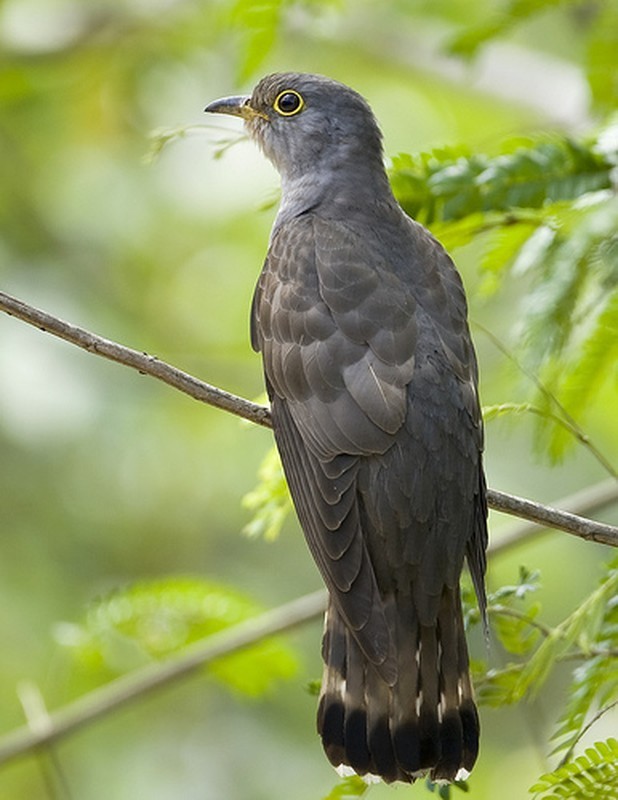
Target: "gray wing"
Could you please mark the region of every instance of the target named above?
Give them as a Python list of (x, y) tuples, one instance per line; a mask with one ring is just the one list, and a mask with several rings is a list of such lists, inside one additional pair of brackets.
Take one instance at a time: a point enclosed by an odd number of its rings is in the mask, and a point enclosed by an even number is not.
[(476, 387), (476, 366), (466, 322), (466, 304), (459, 278), (442, 248), (419, 226), (403, 217), (378, 233), (309, 214), (290, 221), (275, 232), (255, 294), (252, 313), (252, 344), (262, 352), (276, 439), (295, 506), (309, 546), (334, 601), (365, 654), (389, 683), (396, 679), (388, 616), (388, 596), (412, 586), (420, 618), (434, 621), (443, 585), (457, 584), (465, 550), (485, 552), (473, 519), (479, 493), (481, 434)]

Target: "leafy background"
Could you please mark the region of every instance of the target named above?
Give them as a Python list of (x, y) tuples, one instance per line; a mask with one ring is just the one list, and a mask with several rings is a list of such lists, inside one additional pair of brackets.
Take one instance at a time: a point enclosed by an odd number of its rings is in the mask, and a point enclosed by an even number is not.
[[(352, 85), (369, 99), (383, 127), (394, 187), (403, 205), (432, 228), (454, 254), (467, 286), (487, 412), (487, 469), (490, 486), (549, 503), (616, 474), (617, 434), (618, 264), (616, 174), (618, 159), (618, 7), (615, 1), (439, 0), (266, 2), (174, 0), (6, 0), (0, 6), (0, 280), (2, 289), (113, 339), (157, 355), (230, 391), (252, 398), (263, 392), (259, 362), (248, 346), (247, 311), (277, 202), (277, 177), (232, 121), (205, 120), (200, 109), (215, 97), (249, 89), (262, 72), (284, 69), (322, 72)], [(0, 319), (0, 605), (0, 732), (22, 725), (28, 700), (39, 692), (53, 709), (119, 675), (320, 585), (286, 501), (272, 457), (255, 477), (272, 444), (270, 435), (4, 317)], [(306, 687), (320, 675), (318, 622), (101, 720), (60, 743), (53, 752), (16, 761), (0, 769), (0, 796), (14, 798), (313, 798), (357, 796), (365, 789), (353, 781), (338, 785), (314, 734), (315, 699)], [(590, 788), (610, 798), (616, 786), (616, 708), (597, 719), (580, 741), (577, 736), (616, 695), (616, 566), (605, 549), (554, 532), (492, 558), (489, 571), (493, 635), (488, 652), (470, 608), (471, 639), (483, 720), (483, 754), (468, 785), (470, 798), (550, 797), (579, 771), (567, 797)], [(430, 796), (423, 782), (408, 788), (371, 787), (369, 798)], [(494, 513), (490, 522), (496, 542), (513, 521)], [(576, 743), (569, 776), (551, 772)], [(615, 506), (603, 518), (617, 522)]]

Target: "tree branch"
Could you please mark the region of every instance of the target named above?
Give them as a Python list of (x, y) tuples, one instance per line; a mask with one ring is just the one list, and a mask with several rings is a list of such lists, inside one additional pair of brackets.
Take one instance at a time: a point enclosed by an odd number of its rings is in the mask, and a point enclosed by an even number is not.
[[(562, 498), (553, 503), (554, 507), (578, 516), (594, 513), (618, 501), (618, 482), (613, 479), (607, 479), (568, 496)], [(498, 536), (494, 535), (491, 542), (490, 550), (494, 555), (507, 551), (524, 544), (532, 538), (538, 537), (541, 532), (539, 528), (540, 522), (525, 518), (525, 521), (510, 527), (508, 531)], [(548, 526), (545, 532), (551, 531)], [(511, 514), (510, 510), (504, 513)]]
[(560, 510), (551, 506), (541, 504), (513, 495), (493, 490), (488, 488), (487, 493), (488, 505), (493, 509), (534, 522), (543, 527), (548, 527), (567, 532), (584, 539), (611, 546), (618, 547), (618, 528), (609, 524), (597, 522), (570, 512)]
[[(87, 351), (124, 365), (162, 381), (195, 399), (229, 412), (265, 427), (272, 427), (268, 408), (258, 405), (217, 388), (150, 355), (121, 345), (66, 322), (5, 293), (0, 291), (0, 310), (29, 324), (79, 347)], [(587, 540), (618, 547), (618, 528), (581, 517), (574, 514), (495, 490), (488, 489), (488, 504), (493, 509), (529, 520), (542, 526), (562, 530)]]
[(266, 638), (282, 633), (320, 616), (326, 608), (327, 594), (324, 589), (297, 599), (259, 616), (209, 637), (185, 648), (179, 654), (161, 662), (155, 662), (119, 678), (81, 697), (58, 710), (38, 715), (34, 724), (17, 729), (0, 738), (0, 765), (27, 754), (34, 749), (47, 745), (127, 703), (163, 687), (179, 678), (195, 672), (214, 660), (238, 651)]
[(157, 379), (201, 402), (211, 405), (266, 427), (271, 427), (269, 410), (204, 382), (146, 353), (137, 351), (104, 338), (49, 314), (3, 292), (0, 292), (0, 310), (27, 323), (89, 352), (126, 366)]

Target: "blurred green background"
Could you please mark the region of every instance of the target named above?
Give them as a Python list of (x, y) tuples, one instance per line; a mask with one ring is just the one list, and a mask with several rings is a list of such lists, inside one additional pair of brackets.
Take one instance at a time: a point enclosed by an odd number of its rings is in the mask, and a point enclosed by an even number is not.
[[(544, 130), (579, 133), (595, 122), (582, 69), (586, 55), (581, 31), (588, 4), (561, 4), (515, 27), (469, 63), (445, 55), (445, 43), (468, 26), (499, 17), (503, 5), (489, 0), (271, 3), (180, 0), (4, 0), (0, 10), (0, 288), (65, 319), (137, 349), (147, 351), (229, 391), (254, 399), (262, 392), (261, 366), (248, 341), (248, 309), (275, 212), (278, 182), (273, 170), (246, 140), (228, 147), (241, 131), (235, 120), (205, 120), (201, 109), (213, 98), (249, 89), (262, 73), (279, 70), (320, 71), (353, 86), (369, 100), (383, 127), (387, 156), (459, 143), (490, 152), (502, 138)], [(241, 535), (250, 518), (240, 499), (255, 486), (258, 466), (271, 444), (270, 433), (195, 402), (150, 379), (93, 357), (4, 315), (0, 316), (0, 734), (23, 724), (23, 681), (36, 685), (52, 709), (109, 679), (111, 672), (80, 663), (66, 645), (68, 624), (80, 624), (95, 598), (140, 582), (174, 576), (202, 578), (235, 587), (268, 608), (319, 587), (319, 579), (294, 520), (275, 543)], [(69, 791), (46, 783), (49, 758), (31, 756), (0, 769), (0, 797), (31, 800), (59, 796), (84, 800), (321, 798), (337, 780), (314, 733), (315, 702), (305, 685), (320, 675), (319, 622), (286, 637), (300, 664), (292, 679), (273, 681), (266, 693), (250, 699), (202, 674), (119, 711), (58, 743), (55, 753)], [(471, 782), (471, 798), (522, 798), (546, 764), (547, 736), (564, 700), (559, 674), (532, 705), (483, 712), (483, 752)], [(581, 447), (557, 467), (532, 454), (532, 425), (524, 416), (513, 422), (491, 422), (487, 430), (487, 472), (490, 486), (548, 503), (608, 477)], [(515, 580), (519, 564), (542, 569), (544, 613), (551, 622), (561, 619), (595, 586), (608, 551), (556, 532), (490, 563), (489, 587)], [(487, 300), (479, 293), (478, 249), (471, 245), (454, 252), (469, 293), (471, 317), (508, 342), (524, 281)], [(512, 401), (522, 376), (478, 330), (483, 404)], [(618, 439), (617, 397), (608, 393), (586, 420), (586, 430), (615, 462)], [(151, 159), (153, 131), (184, 130)], [(509, 518), (491, 515), (495, 538), (514, 524)], [(396, 790), (396, 797), (430, 796), (419, 785)], [(370, 796), (385, 799), (394, 791), (380, 786)], [(605, 520), (618, 522), (618, 508), (603, 511)], [(615, 732), (616, 716), (596, 736)], [(483, 659), (484, 643), (473, 644)]]

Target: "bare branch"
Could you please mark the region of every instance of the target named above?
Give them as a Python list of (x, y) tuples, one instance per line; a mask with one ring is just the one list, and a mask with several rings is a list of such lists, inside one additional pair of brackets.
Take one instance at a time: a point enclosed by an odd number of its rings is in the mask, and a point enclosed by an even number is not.
[[(266, 407), (257, 405), (204, 382), (152, 356), (121, 345), (66, 322), (5, 293), (0, 292), (0, 310), (42, 330), (73, 344), (87, 351), (124, 365), (162, 381), (195, 399), (229, 412), (265, 427), (271, 427), (270, 413)], [(488, 493), (488, 504), (493, 509), (524, 518), (543, 526), (563, 530), (584, 539), (618, 547), (618, 528), (582, 517), (509, 494), (490, 489)]]
[(488, 505), (495, 510), (500, 511), (529, 520), (542, 526), (565, 531), (586, 540), (618, 547), (618, 528), (608, 524), (594, 521), (570, 512), (564, 511), (519, 497), (494, 490), (488, 489), (487, 495)]
[(117, 679), (89, 693), (56, 711), (47, 711), (43, 720), (39, 720), (39, 724), (22, 727), (0, 738), (0, 765), (28, 754), (32, 750), (49, 744), (125, 704), (197, 671), (202, 667), (214, 660), (242, 649), (271, 636), (282, 633), (320, 616), (325, 611), (327, 595), (325, 589), (302, 597), (187, 647), (180, 653), (162, 662), (156, 662)]
[(0, 293), (0, 310), (25, 322), (89, 352), (136, 370), (142, 374), (150, 375), (197, 400), (229, 412), (260, 425), (271, 428), (269, 410), (265, 407), (257, 405), (204, 382), (146, 353), (134, 350), (99, 336), (51, 315), (1, 291)]
[[(574, 515), (588, 515), (599, 511), (605, 507), (618, 502), (618, 481), (611, 479), (607, 479), (556, 501), (552, 505), (556, 508), (569, 512)], [(532, 538), (536, 538), (543, 531), (539, 529), (539, 523), (526, 518), (524, 521), (510, 527), (508, 531), (503, 534), (492, 537), (490, 549), (493, 554), (501, 553), (526, 543)], [(545, 532), (551, 531), (548, 526)], [(614, 544), (615, 539), (608, 543)], [(510, 510), (504, 513), (511, 514)]]

